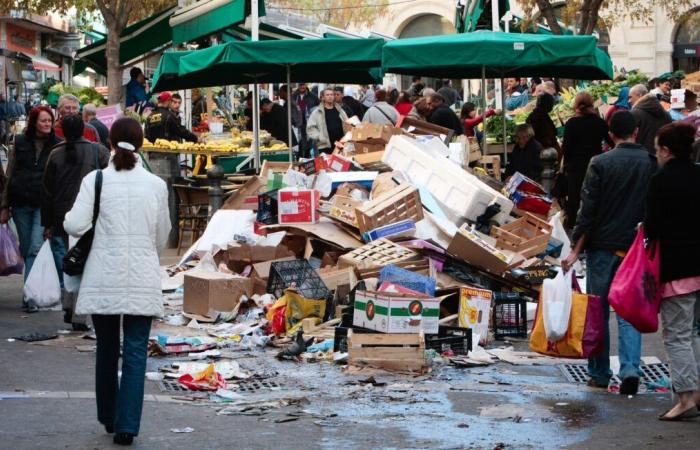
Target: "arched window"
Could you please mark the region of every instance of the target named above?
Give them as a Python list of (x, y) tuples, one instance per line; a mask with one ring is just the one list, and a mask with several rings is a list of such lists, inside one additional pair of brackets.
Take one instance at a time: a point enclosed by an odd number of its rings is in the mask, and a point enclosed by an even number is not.
[(688, 73), (694, 72), (700, 70), (700, 7), (690, 12), (681, 18), (678, 24), (674, 39), (673, 64), (674, 70), (682, 70)]
[(444, 17), (434, 14), (423, 14), (409, 21), (401, 31), (399, 37), (403, 38), (438, 35), (449, 34), (455, 33), (454, 25)]

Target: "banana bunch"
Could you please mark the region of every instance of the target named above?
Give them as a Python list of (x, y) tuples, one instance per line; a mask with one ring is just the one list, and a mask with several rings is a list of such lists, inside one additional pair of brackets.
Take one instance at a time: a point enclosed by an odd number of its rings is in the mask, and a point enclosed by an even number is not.
[(577, 87), (569, 87), (561, 90), (560, 95), (561, 101), (564, 103), (573, 105), (574, 100), (576, 95), (582, 90)]
[(261, 147), (261, 151), (278, 151), (287, 150), (288, 148), (287, 144), (281, 143), (277, 143), (267, 146), (265, 146)]

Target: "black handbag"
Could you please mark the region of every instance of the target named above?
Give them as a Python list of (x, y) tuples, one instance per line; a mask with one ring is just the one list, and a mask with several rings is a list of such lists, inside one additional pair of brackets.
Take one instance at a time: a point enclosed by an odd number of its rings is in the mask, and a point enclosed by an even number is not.
[[(102, 186), (102, 170), (98, 169), (95, 180), (95, 195), (93, 212), (92, 227), (80, 237), (78, 241), (67, 253), (63, 259), (63, 272), (70, 276), (77, 276), (83, 273), (92, 244), (94, 236), (96, 222), (99, 214), (101, 190)], [(99, 169), (99, 161), (97, 166)]]

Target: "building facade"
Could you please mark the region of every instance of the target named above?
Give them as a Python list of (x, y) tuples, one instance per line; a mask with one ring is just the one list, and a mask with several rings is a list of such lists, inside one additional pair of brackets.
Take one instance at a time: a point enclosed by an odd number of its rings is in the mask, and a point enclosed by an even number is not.
[[(694, 0), (695, 6), (691, 8), (677, 21), (671, 21), (662, 10), (656, 10), (648, 23), (634, 23), (628, 20), (606, 30), (600, 30), (601, 46), (607, 49), (615, 67), (616, 71), (638, 69), (651, 76), (674, 70), (682, 69), (688, 73), (700, 70), (700, 0)], [(416, 0), (408, 3), (397, 3), (392, 5), (386, 18), (379, 20), (372, 26), (373, 30), (398, 37), (408, 37), (454, 33), (455, 0)], [(517, 15), (524, 15), (516, 0), (511, 2), (512, 12)], [(565, 1), (554, 4), (555, 8), (564, 6)]]

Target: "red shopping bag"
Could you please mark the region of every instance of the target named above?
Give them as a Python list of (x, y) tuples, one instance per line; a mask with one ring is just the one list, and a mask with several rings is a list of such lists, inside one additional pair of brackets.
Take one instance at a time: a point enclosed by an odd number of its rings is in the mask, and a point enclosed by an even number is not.
[(654, 242), (646, 249), (645, 244), (645, 235), (641, 226), (633, 243), (618, 269), (612, 282), (608, 296), (608, 301), (618, 315), (630, 323), (641, 333), (652, 333), (658, 330), (658, 314), (661, 300), (660, 281), (659, 250), (659, 242)]

